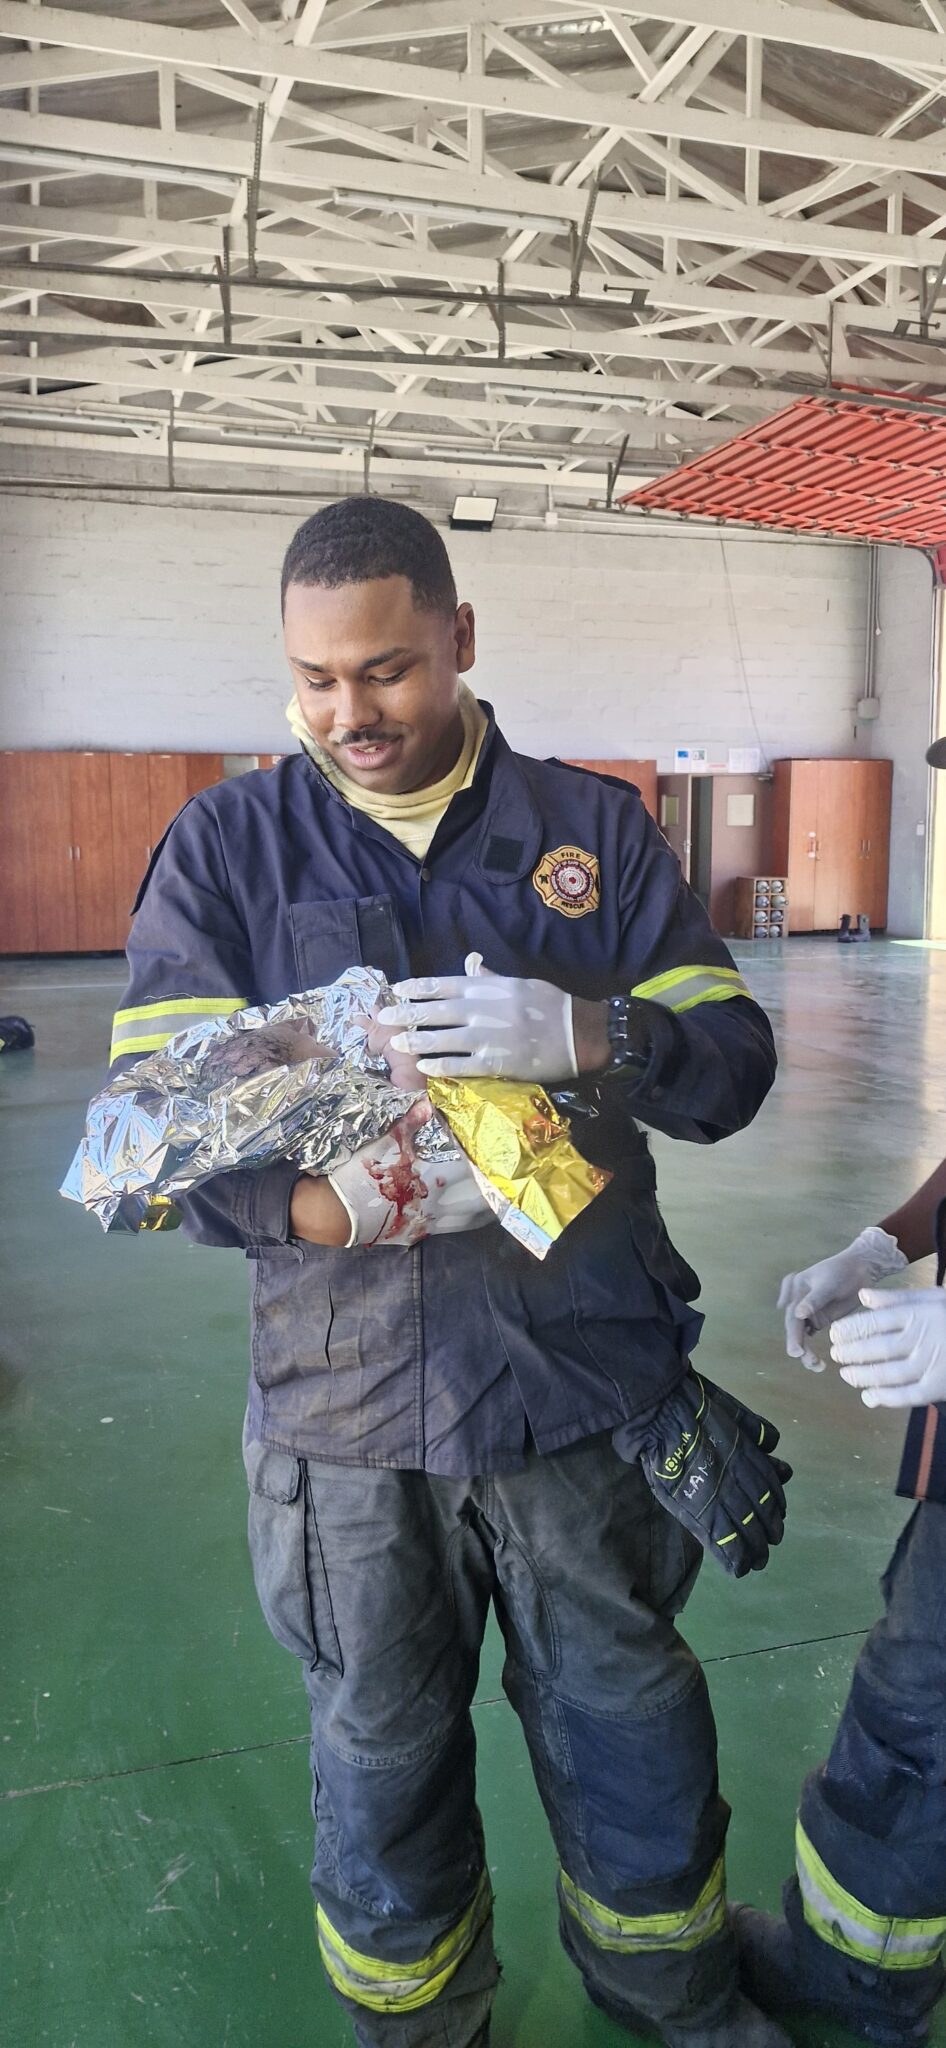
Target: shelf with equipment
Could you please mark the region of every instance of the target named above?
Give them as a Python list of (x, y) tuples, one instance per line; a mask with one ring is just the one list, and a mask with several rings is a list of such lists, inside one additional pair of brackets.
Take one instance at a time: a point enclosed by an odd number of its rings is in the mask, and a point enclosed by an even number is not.
[(732, 935), (744, 940), (782, 940), (789, 934), (789, 902), (787, 878), (767, 876), (736, 877), (734, 885), (734, 914)]

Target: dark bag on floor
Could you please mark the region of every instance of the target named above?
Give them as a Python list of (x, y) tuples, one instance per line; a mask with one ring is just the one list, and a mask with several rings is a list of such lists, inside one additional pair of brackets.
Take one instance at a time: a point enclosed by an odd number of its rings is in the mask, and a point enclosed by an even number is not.
[(35, 1040), (33, 1029), (26, 1019), (19, 1016), (0, 1016), (0, 1054), (11, 1051), (28, 1049), (34, 1046)]

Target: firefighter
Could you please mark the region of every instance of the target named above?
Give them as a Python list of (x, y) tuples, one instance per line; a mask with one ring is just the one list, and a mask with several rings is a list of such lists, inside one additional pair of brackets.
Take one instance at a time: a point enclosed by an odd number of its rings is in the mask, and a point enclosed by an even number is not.
[[(894, 2048), (928, 2040), (931, 2015), (945, 1985), (942, 1954), (946, 1932), (946, 1289), (946, 1159), (925, 1184), (880, 1226), (868, 1226), (849, 1247), (782, 1281), (788, 1355), (821, 1370), (811, 1336), (830, 1325), (831, 1356), (867, 1406), (911, 1410), (897, 1492), (917, 1502), (882, 1580), (885, 1612), (862, 1648), (829, 1757), (804, 1783), (796, 1829), (796, 1873), (783, 1890), (784, 1920), (741, 1906), (734, 1913), (744, 1984), (765, 2009), (781, 2012), (806, 2006), (836, 2018), (862, 2038)], [(935, 1251), (938, 1257), (937, 1287), (885, 1292), (876, 1283)], [(946, 768), (946, 740), (939, 740), (926, 755), (933, 768)]]
[(380, 1026), (411, 1071), (508, 1075), (569, 1089), (584, 1150), (614, 1178), (541, 1263), (494, 1222), (467, 1167), (413, 1186), (409, 1213), (382, 1198), (391, 1139), (369, 1146), (327, 1179), (300, 1173), (292, 1161), (218, 1176), (182, 1199), (186, 1230), (202, 1244), (242, 1248), (254, 1266), (252, 1372), (244, 1440), (252, 1563), (270, 1629), (301, 1661), (312, 1711), (317, 1932), (325, 1969), (365, 2048), (470, 2048), (486, 2042), (496, 1980), (491, 1893), (475, 1796), (472, 1700), (490, 1603), (506, 1636), (505, 1690), (521, 1722), (558, 1851), (561, 1935), (593, 1998), (630, 2027), (642, 2021), (688, 2048), (778, 2048), (785, 2036), (739, 1994), (724, 1895), (723, 1847), (728, 1811), (718, 1792), (714, 1725), (702, 1671), (674, 1625), (706, 1547), (734, 1574), (761, 1566), (781, 1531), (787, 1469), (771, 1458), (777, 1433), (692, 1372), (698, 1282), (664, 1231), (643, 1123), (688, 1142), (713, 1143), (748, 1124), (771, 1086), (775, 1064), (770, 1028), (633, 789), (603, 777), (514, 754), (462, 679), (474, 665), (474, 624), (437, 531), (413, 509), (367, 497), (323, 508), (298, 531), (283, 564), (283, 608), (299, 753), (194, 797), (158, 847), (138, 900), (112, 1054), (121, 1063), (161, 1046), (183, 1024), (329, 982), (357, 961), (382, 970), (395, 990)]

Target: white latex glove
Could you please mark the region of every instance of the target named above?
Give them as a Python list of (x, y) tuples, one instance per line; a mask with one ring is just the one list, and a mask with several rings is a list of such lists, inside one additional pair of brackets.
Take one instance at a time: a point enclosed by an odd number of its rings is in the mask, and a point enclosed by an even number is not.
[(415, 1104), (385, 1135), (362, 1146), (349, 1160), (326, 1177), (345, 1207), (353, 1227), (347, 1245), (409, 1247), (427, 1236), (478, 1228), (494, 1219), (465, 1157), (452, 1161), (430, 1161), (416, 1157), (414, 1142), (416, 1132), (433, 1114), (429, 1102)]
[(799, 1272), (784, 1276), (776, 1305), (784, 1311), (787, 1356), (800, 1359), (808, 1370), (822, 1372), (826, 1366), (808, 1342), (809, 1336), (856, 1308), (862, 1289), (909, 1264), (893, 1237), (878, 1227), (865, 1228), (848, 1248)]
[(940, 1287), (887, 1293), (863, 1289), (859, 1297), (865, 1312), (851, 1315), (831, 1326), (831, 1357), (842, 1367), (841, 1376), (849, 1385), (862, 1389), (861, 1399), (867, 1407), (906, 1407), (946, 1401), (946, 1291)]
[(397, 1026), (397, 1034), (390, 1042), (395, 1051), (415, 1056), (422, 1075), (464, 1077), (495, 1076), (553, 1084), (578, 1075), (572, 1018), (572, 997), (546, 981), (494, 975), (483, 968), (480, 954), (468, 955), (465, 975), (412, 979), (394, 985), (399, 1004), (379, 1012), (379, 1024)]

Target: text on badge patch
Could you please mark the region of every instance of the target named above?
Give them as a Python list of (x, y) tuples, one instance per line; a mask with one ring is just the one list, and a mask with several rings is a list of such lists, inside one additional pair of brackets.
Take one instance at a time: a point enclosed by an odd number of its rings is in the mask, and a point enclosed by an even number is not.
[(595, 856), (576, 846), (562, 846), (543, 856), (533, 875), (534, 886), (547, 905), (568, 917), (579, 917), (596, 909), (600, 902), (600, 866)]

